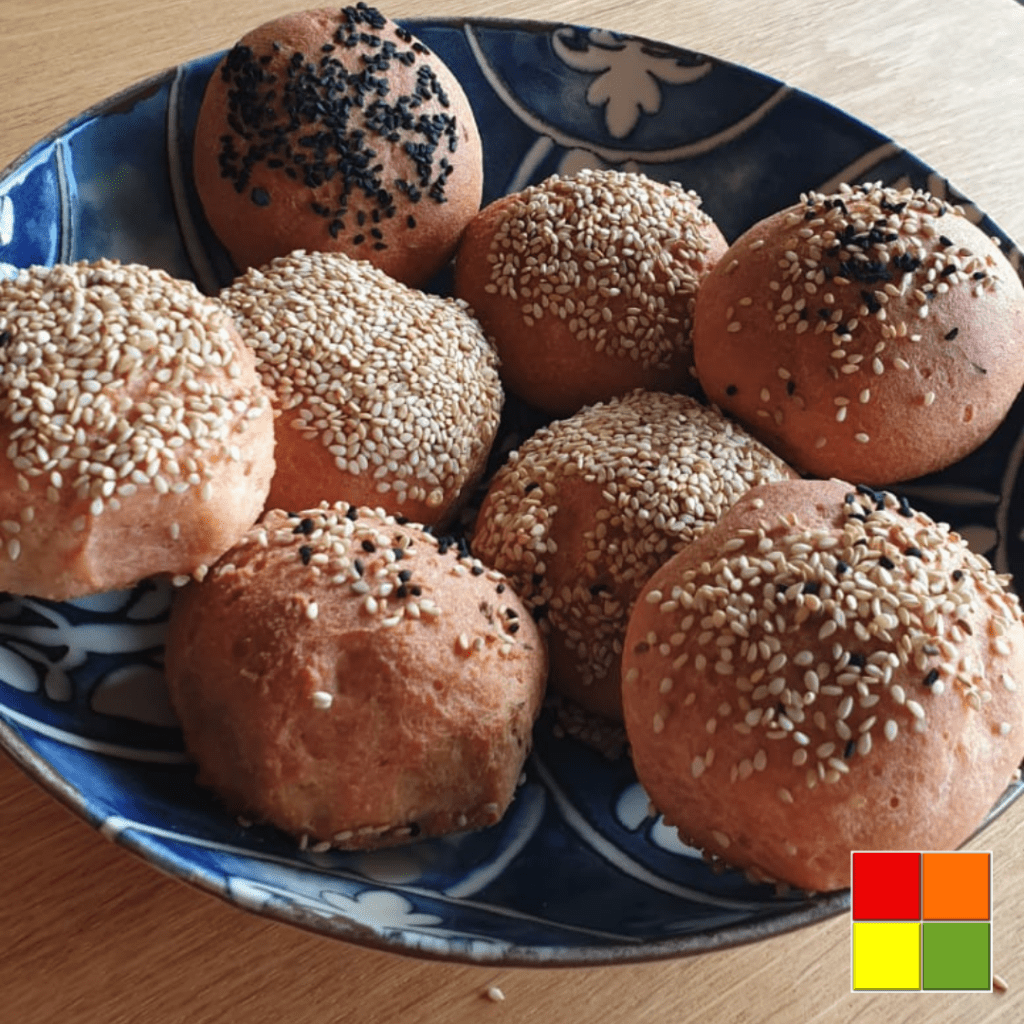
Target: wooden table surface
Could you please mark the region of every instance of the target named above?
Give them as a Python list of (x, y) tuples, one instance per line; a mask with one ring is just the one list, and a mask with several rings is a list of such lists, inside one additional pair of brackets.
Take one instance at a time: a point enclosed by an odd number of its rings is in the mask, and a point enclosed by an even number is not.
[[(1024, 1019), (1024, 804), (1013, 807), (971, 847), (993, 853), (993, 963), (1010, 990), (993, 994), (850, 993), (850, 919), (845, 916), (760, 943), (691, 958), (605, 968), (506, 969), (431, 962), (359, 948), (246, 914), (160, 874), (94, 833), (0, 755), (0, 1020), (3, 1024), (229, 1022), (293, 1024), (400, 1021), (635, 1022), (892, 1022), (1012, 1021)], [(1007, 0), (565, 0), (398, 0), (384, 10), (393, 16), (478, 15), (538, 18), (629, 31), (736, 61), (807, 89), (889, 134), (946, 175), (1020, 242), (1024, 241), (1024, 7)], [(247, 29), (293, 7), (287, 0), (133, 0), (0, 0), (0, 167), (79, 110), (167, 66), (228, 46)], [(504, 991), (503, 1003), (486, 999), (490, 985)]]

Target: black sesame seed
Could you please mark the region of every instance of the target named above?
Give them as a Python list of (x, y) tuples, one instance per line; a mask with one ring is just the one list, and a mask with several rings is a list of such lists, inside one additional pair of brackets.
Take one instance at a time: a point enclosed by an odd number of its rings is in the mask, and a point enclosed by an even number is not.
[(520, 628), (520, 623), (515, 621), (512, 622), (507, 625), (507, 631), (511, 634), (515, 634), (519, 632)]
[(863, 653), (857, 652), (850, 652), (849, 655), (848, 664), (857, 668), (863, 668), (866, 664), (866, 657)]
[(298, 525), (293, 530), (293, 534), (303, 534), (307, 536), (313, 532), (315, 524), (312, 518), (307, 517), (302, 519)]
[(6, 345), (11, 339), (11, 333), (9, 330), (5, 330), (0, 333), (0, 345)]
[(529, 494), (534, 490), (540, 487), (539, 483), (534, 481), (530, 481), (524, 489), (524, 494)]
[(358, 576), (363, 577), (365, 569), (364, 564), (361, 559), (355, 558), (353, 561), (353, 566)]
[(496, 587), (496, 593), (501, 594), (505, 592), (506, 588), (505, 583), (498, 583)]
[(514, 619), (519, 617), (518, 612), (513, 608), (509, 607), (504, 609), (504, 611), (507, 617)]
[(953, 571), (952, 578), (956, 583), (962, 580), (964, 576), (964, 572), (958, 569)]
[(820, 591), (820, 582), (813, 580), (803, 582), (802, 593), (804, 594), (817, 595)]
[(361, 547), (364, 552), (369, 553), (373, 553), (376, 551), (376, 547), (374, 543), (368, 539), (364, 539), (361, 543)]
[(485, 570), (483, 566), (476, 564), (471, 567), (471, 574), (475, 576), (480, 576), (484, 574)]
[(878, 564), (885, 569), (890, 570), (895, 568), (895, 563), (891, 559), (884, 555), (883, 555), (878, 559)]
[(396, 561), (403, 559), (406, 555), (404, 548), (396, 546), (392, 548), (392, 552), (394, 556)]
[(409, 582), (412, 576), (412, 571), (407, 569), (399, 571), (398, 576), (399, 580), (403, 583)]
[(299, 554), (302, 561), (303, 565), (309, 565), (313, 552), (312, 546), (304, 545), (299, 548)]
[(421, 596), (422, 592), (422, 588), (418, 585), (414, 585), (409, 588), (410, 592), (413, 596)]
[(939, 241), (943, 247), (951, 247), (954, 243), (948, 237), (944, 235), (939, 235)]
[(349, 506), (346, 511), (345, 515), (349, 520), (354, 522), (358, 517), (358, 509), (354, 506)]
[(736, 394), (738, 390), (737, 386), (733, 384), (726, 385), (725, 391), (726, 395), (732, 396)]
[(905, 555), (910, 557), (923, 558), (923, 553), (920, 548), (914, 547), (909, 547), (904, 550)]
[(948, 341), (953, 341), (958, 335), (959, 329), (955, 327), (948, 332), (944, 335), (944, 339)]
[(856, 751), (856, 741), (851, 738), (847, 742), (845, 746), (843, 755), (844, 759), (850, 759)]
[(416, 822), (411, 822), (408, 827), (410, 837), (416, 837), (420, 834), (421, 830), (420, 825)]
[(907, 518), (911, 518), (915, 515), (913, 509), (910, 507), (908, 499), (904, 496), (900, 496), (899, 501), (899, 514)]
[(796, 387), (796, 383), (791, 379), (786, 382), (786, 389), (787, 395), (791, 396), (795, 393)]
[(884, 495), (879, 491), (867, 485), (859, 484), (855, 486), (858, 493), (871, 499), (879, 509), (884, 508)]
[(922, 686), (929, 687), (933, 686), (939, 677), (939, 673), (938, 669), (932, 668), (925, 676), (922, 680)]
[(836, 574), (843, 574), (849, 570), (849, 565), (845, 561), (841, 560), (837, 560), (836, 569)]
[(260, 207), (265, 207), (269, 205), (271, 201), (270, 195), (263, 189), (255, 186), (251, 191), (250, 196), (252, 203)]

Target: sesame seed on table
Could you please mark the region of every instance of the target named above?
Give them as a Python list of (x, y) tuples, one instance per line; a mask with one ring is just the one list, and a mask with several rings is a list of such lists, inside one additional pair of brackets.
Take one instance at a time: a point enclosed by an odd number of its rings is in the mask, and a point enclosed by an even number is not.
[[(850, 992), (850, 921), (844, 916), (758, 943), (692, 957), (621, 967), (511, 969), (420, 960), (340, 943), (222, 905), (156, 872), (73, 817), (7, 759), (0, 757), (0, 822), (6, 839), (0, 852), (1, 1019), (27, 1024), (116, 1024), (143, 1019), (153, 1024), (244, 1019), (255, 1024), (345, 1021), (476, 1024), (485, 1019), (645, 1024), (697, 1020), (710, 1024), (869, 1021), (996, 1024), (1024, 1018), (1024, 808), (1018, 802), (969, 846), (993, 854), (993, 967), (1000, 977), (996, 992), (924, 995)], [(595, 25), (702, 50), (768, 73), (837, 104), (907, 146), (978, 202), (1011, 237), (1024, 241), (1024, 212), (1020, 186), (1024, 141), (1019, 125), (1024, 83), (1024, 7), (1009, 0), (938, 4), (922, 0), (894, 0), (868, 8), (856, 0), (657, 0), (493, 0), (406, 0), (387, 11), (397, 17), (479, 15), (522, 17)], [(191, 0), (134, 0), (130, 10), (116, 0), (0, 0), (0, 35), (6, 43), (0, 74), (0, 165), (80, 110), (169, 65), (225, 48), (255, 24), (296, 6), (268, 0), (231, 5)], [(887, 742), (878, 722), (871, 729), (873, 745)]]

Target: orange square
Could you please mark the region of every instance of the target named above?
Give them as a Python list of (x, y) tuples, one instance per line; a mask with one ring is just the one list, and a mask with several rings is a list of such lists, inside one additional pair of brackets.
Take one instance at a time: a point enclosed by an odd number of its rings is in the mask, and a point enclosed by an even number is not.
[(922, 854), (923, 920), (985, 920), (990, 918), (990, 853), (926, 852)]

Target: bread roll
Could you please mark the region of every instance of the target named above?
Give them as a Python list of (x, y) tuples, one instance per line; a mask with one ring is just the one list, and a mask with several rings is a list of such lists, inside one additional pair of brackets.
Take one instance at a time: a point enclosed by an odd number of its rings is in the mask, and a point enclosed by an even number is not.
[(1009, 782), (1024, 753), (1024, 626), (1018, 601), (984, 558), (972, 553), (958, 536), (891, 495), (835, 481), (782, 481), (750, 490), (712, 529), (653, 574), (630, 619), (623, 657), (624, 717), (638, 777), (655, 805), (686, 840), (728, 863), (814, 891), (848, 886), (852, 850), (949, 850), (958, 847), (977, 828)]
[(694, 324), (694, 354), (698, 375), (708, 398), (733, 415), (793, 465), (810, 474), (882, 485), (936, 471), (963, 458), (988, 438), (1005, 416), (1024, 381), (1024, 285), (999, 248), (957, 209), (925, 192), (864, 185), (827, 196), (812, 192), (794, 206), (770, 216), (740, 237), (704, 282), (697, 300)]
[(233, 813), (274, 825), (313, 845), (366, 849), (493, 824), (511, 801), (531, 740), (531, 727), (540, 707), (546, 669), (545, 647), (529, 615), (499, 574), (484, 568), (461, 548), (375, 511), (327, 504), (297, 514), (273, 510), (199, 582), (176, 593), (168, 629), (166, 671), (171, 700), (181, 720), (186, 745), (200, 766), (200, 782), (214, 789)]
[(384, 508), (390, 513), (431, 525), (448, 523), (483, 472), (498, 427), (503, 401), (496, 356), (480, 327), (459, 302), (405, 287), (375, 267), (339, 253), (296, 252), (259, 270), (251, 270), (220, 294), (243, 336), (255, 349), (259, 372), (281, 412), (276, 422), (277, 464), (267, 506), (293, 510), (335, 500)]
[(584, 407), (637, 389), (693, 392), (691, 330), (694, 299), (701, 281), (727, 246), (724, 239), (694, 193), (632, 172), (584, 170), (573, 176), (557, 176), (493, 202), (469, 223), (456, 258), (455, 294), (467, 301), (498, 348), (505, 386), (527, 402), (553, 415), (567, 416)]
[(224, 310), (190, 283), (142, 266), (103, 260), (22, 270), (15, 279), (0, 282), (0, 474), (0, 589), (57, 600), (128, 587), (151, 575), (197, 573), (238, 540), (260, 514), (274, 468), (272, 415), (269, 399), (256, 374), (252, 352), (241, 340)]
[(246, 34), (216, 67), (204, 94), (194, 136), (194, 182), (210, 225), (241, 271), (298, 249), (338, 251), (371, 261), (395, 278), (411, 285), (422, 285), (450, 260), (462, 231), (481, 204), (483, 170), (481, 142), (470, 105), (458, 81), (441, 60), (409, 32), (362, 2), (352, 6), (296, 12), (271, 21)]
[(478, 557), (506, 574), (548, 632), (552, 686), (588, 710), (614, 720), (622, 719), (619, 664), (626, 624), (633, 601), (653, 571), (704, 531), (752, 485), (789, 476), (788, 466), (734, 424), (690, 397), (640, 391), (584, 409), (570, 418), (553, 423), (526, 440), (494, 476), (475, 524), (471, 546)]

